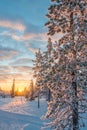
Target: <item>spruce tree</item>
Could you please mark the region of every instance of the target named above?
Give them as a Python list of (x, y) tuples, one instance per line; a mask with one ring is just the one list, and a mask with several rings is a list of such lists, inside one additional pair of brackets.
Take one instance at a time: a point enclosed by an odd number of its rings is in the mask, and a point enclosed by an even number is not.
[(29, 87), (30, 89), (29, 88), (30, 92), (30, 100), (33, 100), (34, 99), (33, 94), (34, 96), (34, 89), (33, 80), (31, 80), (30, 83)]
[(34, 69), (34, 77), (36, 80), (36, 86), (35, 84), (36, 88), (38, 95), (37, 94), (38, 98), (38, 109), (40, 106), (40, 92), (42, 88), (43, 84), (42, 81), (43, 77), (43, 73), (42, 69), (43, 71), (42, 66), (43, 58), (41, 53), (40, 48), (37, 53), (36, 51), (36, 58), (37, 59), (33, 60), (34, 64), (33, 71)]
[[(55, 45), (55, 49), (56, 53), (54, 55), (54, 72), (56, 72), (54, 80), (54, 85), (50, 85), (50, 89), (53, 89), (52, 93), (54, 98), (49, 104), (48, 110), (49, 109), (51, 110), (45, 115), (53, 120), (51, 124), (54, 130), (60, 130), (64, 129), (75, 130), (79, 130), (80, 118), (80, 112), (86, 112), (87, 108), (87, 105), (85, 105), (86, 101), (87, 101), (85, 95), (87, 92), (87, 80), (86, 82), (87, 76), (87, 26), (87, 1), (85, 0), (50, 0), (55, 3), (53, 4), (52, 4), (48, 10), (49, 10), (49, 14), (47, 14), (47, 17), (51, 20), (45, 25), (48, 26), (49, 31), (48, 35), (53, 35), (60, 32), (64, 33), (64, 35)], [(57, 65), (55, 61), (59, 61)]]
[[(50, 80), (50, 76), (48, 75), (53, 74), (51, 72), (52, 62), (53, 64), (52, 54), (53, 48), (51, 38), (48, 39), (47, 49), (43, 54), (43, 62), (44, 60), (43, 65), (43, 72), (44, 70), (43, 79), (43, 83), (44, 83), (43, 87), (46, 91), (47, 95), (47, 101), (50, 101), (51, 99), (51, 90), (49, 88), (49, 83), (50, 85), (52, 81)], [(49, 81), (49, 82), (48, 83), (48, 81)], [(51, 82), (50, 83), (50, 81), (51, 81)]]
[(11, 93), (11, 97), (14, 97), (15, 95), (15, 79), (13, 79), (13, 81)]

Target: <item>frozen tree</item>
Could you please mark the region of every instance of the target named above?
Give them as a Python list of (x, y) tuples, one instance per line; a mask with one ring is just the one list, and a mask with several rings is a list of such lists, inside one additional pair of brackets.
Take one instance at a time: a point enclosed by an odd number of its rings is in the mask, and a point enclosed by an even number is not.
[[(44, 71), (43, 78), (44, 76), (43, 80), (44, 78), (43, 84), (44, 82), (44, 87), (43, 85), (44, 89), (46, 89), (47, 93), (47, 100), (50, 101), (51, 99), (51, 91), (49, 87), (52, 82), (52, 78), (51, 80), (52, 75), (52, 71), (53, 59), (52, 52), (53, 54), (53, 47), (52, 42), (50, 37), (48, 40), (47, 49), (43, 54), (43, 61), (44, 59), (43, 66), (44, 70), (42, 71)], [(50, 76), (51, 74), (51, 78)]]
[(52, 43), (50, 37), (48, 40), (47, 49), (43, 54), (43, 56), (41, 53), (39, 48), (39, 50), (36, 54), (36, 60), (33, 62), (35, 62), (34, 67), (34, 72), (36, 79), (36, 83), (40, 91), (45, 92), (45, 93), (47, 96), (47, 100), (50, 101), (51, 96), (51, 92), (49, 88), (49, 85), (51, 80), (50, 79), (48, 84), (48, 79), (50, 78), (49, 74), (51, 73), (52, 59), (52, 51), (53, 47), (52, 49)]
[[(47, 14), (47, 17), (51, 20), (46, 24), (48, 27), (49, 31), (48, 35), (53, 35), (60, 32), (64, 33), (64, 35), (59, 41), (54, 44), (53, 59), (53, 63), (51, 68), (51, 72), (55, 72), (51, 75), (48, 75), (52, 78), (47, 80), (49, 82), (53, 81), (52, 82), (49, 87), (52, 92), (52, 100), (49, 104), (48, 111), (46, 115), (52, 122), (50, 123), (54, 130), (79, 130), (80, 126), (81, 113), (87, 112), (87, 99), (85, 95), (87, 94), (87, 43), (87, 0), (50, 0), (55, 3), (53, 4), (52, 4), (48, 10), (49, 10), (49, 14)], [(82, 127), (85, 124), (81, 124)]]
[(13, 81), (11, 93), (11, 97), (14, 97), (15, 95), (15, 79), (13, 79)]
[(42, 67), (43, 60), (42, 55), (40, 49), (39, 49), (37, 53), (36, 51), (36, 58), (37, 59), (33, 60), (34, 64), (33, 71), (34, 69), (34, 76), (36, 79), (36, 83), (37, 89), (40, 89), (42, 85), (42, 81), (41, 83), (42, 79), (42, 74), (43, 76), (42, 72), (43, 74)]
[(33, 100), (34, 96), (33, 98), (34, 93), (34, 89), (33, 80), (31, 80), (30, 83), (29, 87), (30, 93), (30, 100)]
[(34, 64), (33, 71), (34, 69), (34, 76), (36, 80), (36, 88), (38, 95), (38, 109), (40, 106), (40, 91), (43, 85), (42, 81), (43, 77), (42, 65), (43, 61), (42, 55), (40, 49), (39, 49), (37, 53), (36, 51), (36, 58), (37, 59), (33, 60)]

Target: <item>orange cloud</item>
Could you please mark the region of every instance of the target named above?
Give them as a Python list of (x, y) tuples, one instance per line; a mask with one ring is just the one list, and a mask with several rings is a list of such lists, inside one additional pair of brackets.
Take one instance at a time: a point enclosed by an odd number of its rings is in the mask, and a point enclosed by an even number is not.
[(11, 29), (20, 31), (24, 31), (26, 28), (22, 23), (9, 21), (10, 20), (0, 20), (0, 27), (10, 28)]

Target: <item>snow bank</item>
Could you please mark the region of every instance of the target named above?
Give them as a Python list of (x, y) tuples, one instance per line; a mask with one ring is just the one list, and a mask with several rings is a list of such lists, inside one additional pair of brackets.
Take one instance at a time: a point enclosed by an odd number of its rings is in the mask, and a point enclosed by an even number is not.
[[(41, 106), (39, 110), (37, 107), (37, 100), (30, 102), (31, 101), (26, 101), (25, 98), (21, 97), (18, 97), (14, 98), (11, 99), (11, 98), (0, 99), (0, 130), (40, 130), (44, 125), (43, 126), (43, 122), (40, 118), (46, 111), (47, 105), (45, 99), (43, 99), (39, 102), (41, 102)], [(48, 128), (47, 130), (49, 130)]]

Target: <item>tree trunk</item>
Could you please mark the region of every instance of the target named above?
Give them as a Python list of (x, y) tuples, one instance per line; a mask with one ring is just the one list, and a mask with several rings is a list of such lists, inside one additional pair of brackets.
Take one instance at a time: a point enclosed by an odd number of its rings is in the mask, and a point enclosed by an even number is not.
[[(73, 68), (72, 77), (72, 116), (73, 126), (73, 130), (79, 130), (79, 120), (78, 115), (79, 117), (78, 110), (78, 102), (77, 89), (76, 76), (74, 70), (76, 69), (76, 65), (74, 64)], [(75, 39), (73, 27), (74, 23), (73, 16), (73, 12), (71, 12), (70, 19), (70, 27), (72, 31), (72, 37), (74, 45), (73, 49), (74, 61), (75, 63), (76, 59), (76, 52), (75, 43), (74, 39)]]
[(38, 91), (38, 108), (40, 108), (40, 95)]
[(74, 79), (75, 75), (73, 75), (72, 88), (73, 93), (72, 91), (73, 94), (72, 97), (73, 98), (72, 101), (72, 114), (73, 126), (73, 130), (79, 130), (79, 125), (78, 112), (78, 102), (77, 89), (77, 85), (75, 80), (74, 82)]
[(50, 103), (51, 96), (51, 92), (49, 88), (48, 90), (48, 100)]

